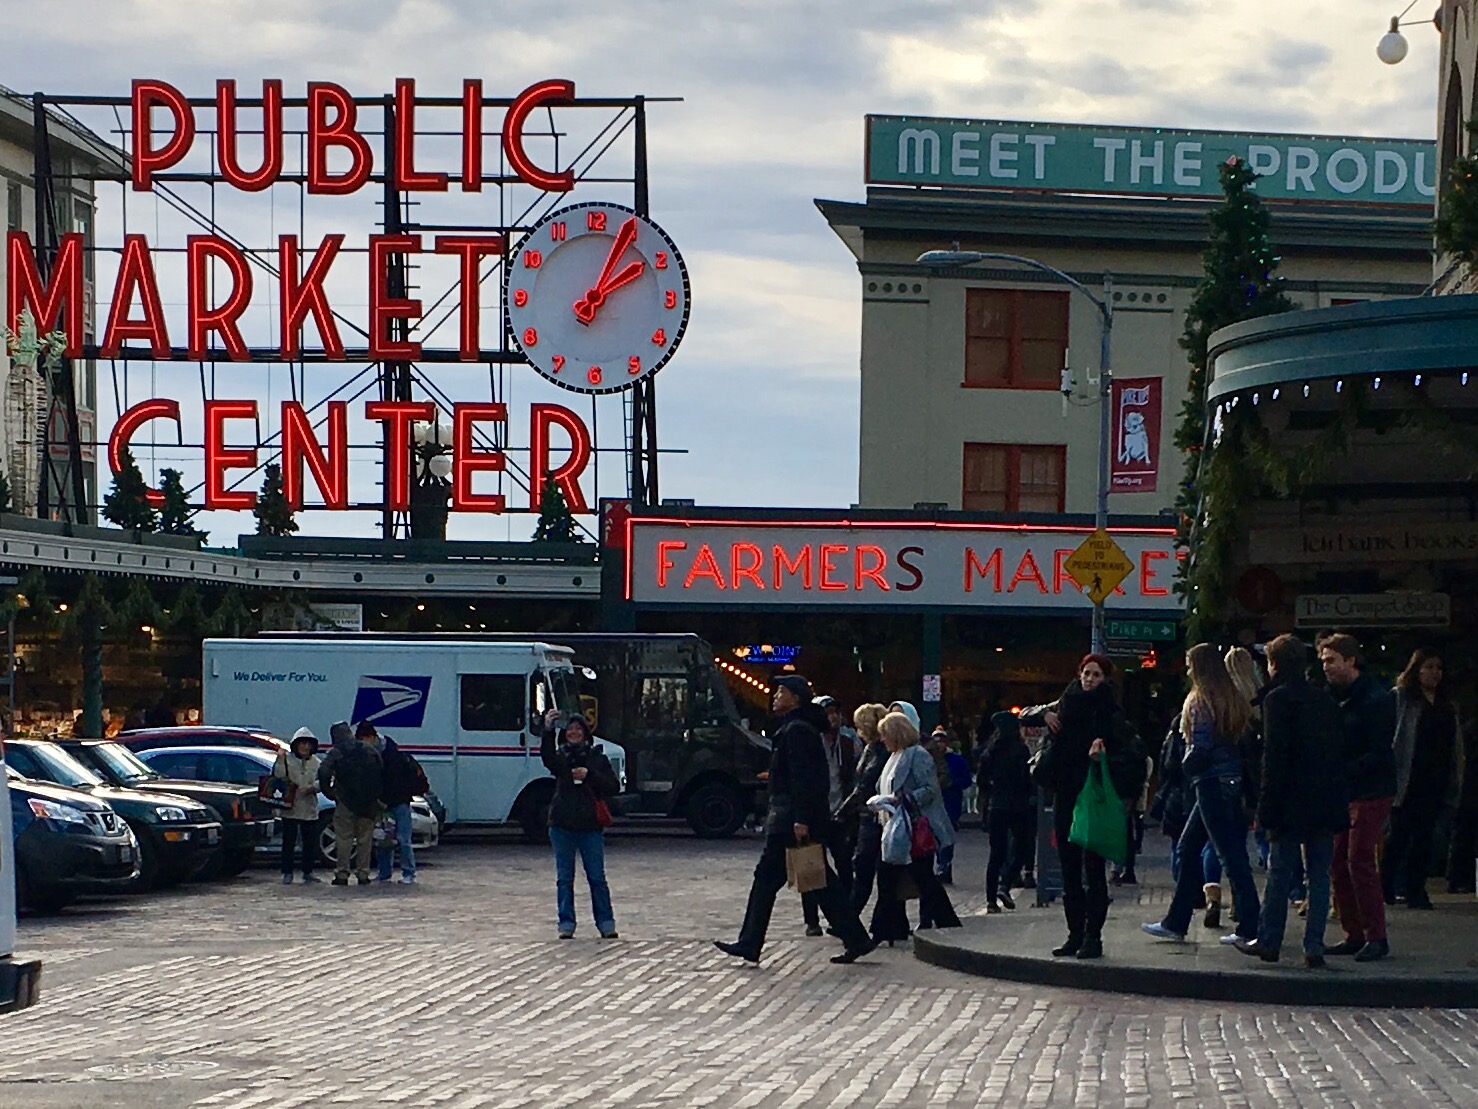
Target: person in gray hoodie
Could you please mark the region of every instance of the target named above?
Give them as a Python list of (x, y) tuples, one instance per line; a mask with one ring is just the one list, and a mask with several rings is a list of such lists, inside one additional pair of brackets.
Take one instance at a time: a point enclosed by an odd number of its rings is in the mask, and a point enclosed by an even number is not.
[(318, 772), (322, 763), (317, 754), (318, 742), (312, 730), (305, 727), (297, 730), (292, 738), (290, 750), (279, 754), (272, 776), (287, 780), (296, 790), (293, 804), (281, 814), (282, 832), (281, 864), (284, 884), (292, 884), (295, 842), (301, 837), (301, 851), (302, 879), (304, 883), (316, 883), (320, 881), (313, 873), (317, 856), (318, 822)]

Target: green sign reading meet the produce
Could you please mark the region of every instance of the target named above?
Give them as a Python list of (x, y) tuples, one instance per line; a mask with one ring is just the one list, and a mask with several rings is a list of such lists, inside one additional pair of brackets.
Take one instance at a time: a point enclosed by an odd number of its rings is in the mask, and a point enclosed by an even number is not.
[(1432, 206), (1436, 171), (1436, 143), (1421, 140), (1254, 134), (869, 115), (867, 119), (867, 183), (1152, 196), (1220, 196), (1219, 165), (1235, 155), (1261, 176), (1256, 188), (1263, 200)]

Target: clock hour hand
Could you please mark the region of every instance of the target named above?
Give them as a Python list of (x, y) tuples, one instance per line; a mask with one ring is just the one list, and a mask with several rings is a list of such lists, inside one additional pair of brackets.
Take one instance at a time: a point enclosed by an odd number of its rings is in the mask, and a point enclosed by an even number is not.
[[(620, 227), (596, 283), (574, 306), (575, 315), (580, 322), (587, 325), (593, 321), (597, 311), (610, 291), (639, 277), (644, 268), (644, 263), (634, 263), (628, 266), (617, 276), (621, 278), (620, 282), (612, 283), (612, 275), (619, 260), (635, 241), (638, 233), (636, 217), (629, 217)], [(633, 265), (637, 270), (632, 273)]]

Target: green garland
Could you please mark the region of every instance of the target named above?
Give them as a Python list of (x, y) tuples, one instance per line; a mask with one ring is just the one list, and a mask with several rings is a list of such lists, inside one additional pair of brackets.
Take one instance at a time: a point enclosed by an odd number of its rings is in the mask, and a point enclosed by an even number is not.
[(1202, 459), (1195, 478), (1202, 497), (1187, 538), (1188, 556), (1182, 565), (1182, 578), (1177, 587), (1186, 602), (1188, 642), (1196, 642), (1214, 631), (1225, 619), (1236, 586), (1232, 579), (1234, 545), (1246, 534), (1246, 511), (1258, 501), (1269, 496), (1280, 499), (1297, 496), (1323, 476), (1333, 462), (1348, 454), (1356, 430), (1369, 409), (1363, 385), (1356, 382), (1342, 392), (1342, 402), (1333, 419), (1306, 447), (1290, 451), (1275, 445), (1252, 404), (1242, 402), (1230, 410), (1223, 408), (1221, 438)]
[[(1435, 243), (1443, 252), (1453, 256), (1471, 268), (1478, 260), (1478, 154), (1469, 154), (1455, 159), (1449, 167), (1444, 184), (1433, 229)], [(1470, 135), (1478, 136), (1478, 126), (1470, 120), (1468, 128)]]

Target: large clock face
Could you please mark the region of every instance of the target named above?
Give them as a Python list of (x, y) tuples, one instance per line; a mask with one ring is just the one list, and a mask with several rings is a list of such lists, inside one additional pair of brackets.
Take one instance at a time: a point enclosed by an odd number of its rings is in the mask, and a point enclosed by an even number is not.
[(682, 337), (689, 311), (689, 283), (684, 263), (670, 238), (656, 225), (623, 206), (605, 203), (587, 203), (559, 209), (541, 220), (522, 241), (507, 261), (505, 295), (507, 321), (514, 342), (540, 374), (564, 388), (587, 393), (615, 392), (655, 373), (671, 357)]

